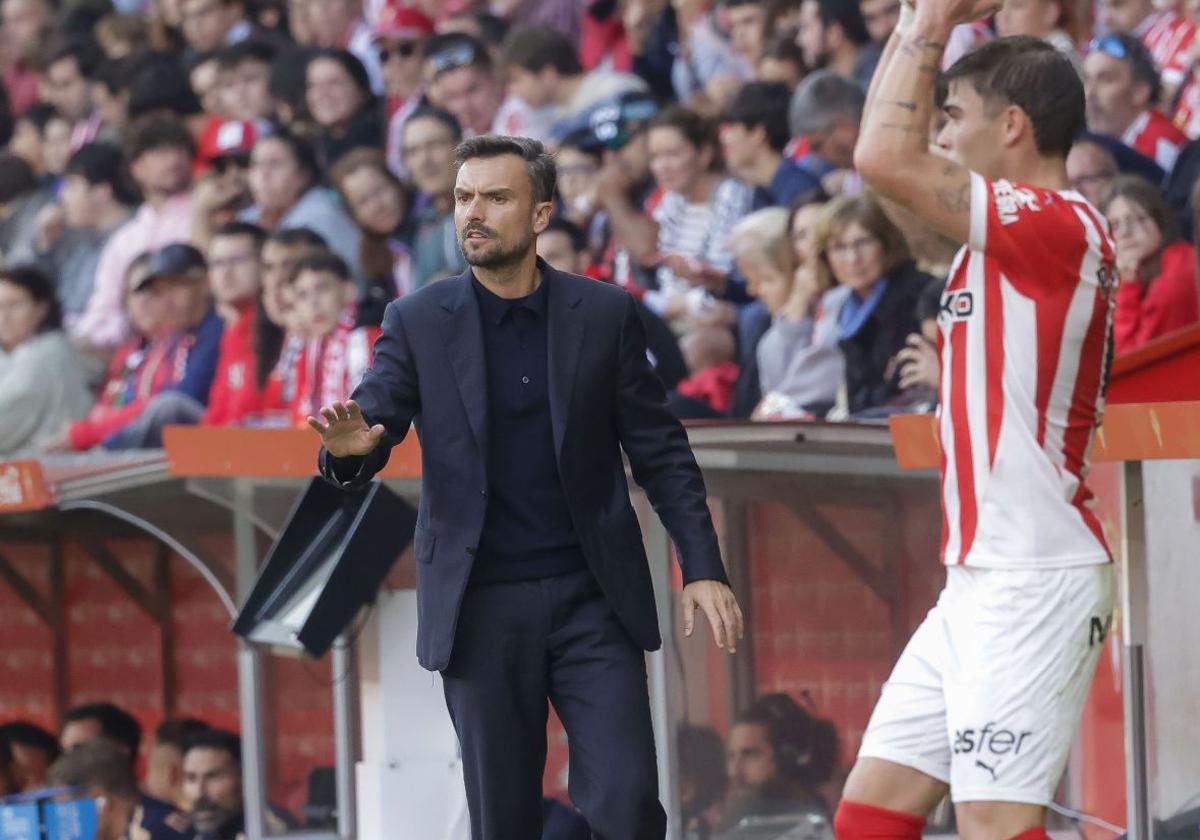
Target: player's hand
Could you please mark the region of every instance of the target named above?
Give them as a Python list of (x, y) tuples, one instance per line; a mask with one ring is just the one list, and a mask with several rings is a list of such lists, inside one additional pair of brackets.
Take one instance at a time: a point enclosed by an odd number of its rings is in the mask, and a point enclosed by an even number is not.
[(380, 424), (368, 427), (359, 407), (352, 399), (345, 403), (337, 402), (320, 410), (320, 418), (308, 416), (307, 424), (321, 435), (323, 445), (333, 457), (365, 456), (377, 446), (385, 431), (384, 427)]
[(694, 628), (695, 613), (697, 606), (704, 613), (708, 620), (718, 647), (728, 650), (731, 654), (736, 652), (736, 644), (744, 635), (744, 623), (742, 614), (735, 595), (727, 584), (713, 580), (698, 580), (683, 586), (682, 601), (685, 636), (691, 636)]

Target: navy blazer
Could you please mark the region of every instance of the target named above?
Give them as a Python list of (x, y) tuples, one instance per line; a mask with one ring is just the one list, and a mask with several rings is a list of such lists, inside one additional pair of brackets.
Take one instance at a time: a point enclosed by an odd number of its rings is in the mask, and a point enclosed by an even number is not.
[[(675, 543), (685, 582), (703, 579), (727, 581), (708, 507), (703, 479), (680, 423), (666, 408), (664, 388), (647, 361), (644, 328), (631, 296), (621, 288), (553, 269), (539, 258), (537, 264), (548, 287), (548, 392), (558, 470), (584, 557), (612, 608), (634, 642), (649, 651), (661, 645), (651, 579), (639, 525), (632, 507), (621, 450), (627, 454), (635, 481), (642, 487)], [(429, 670), (443, 670), (449, 662), (461, 603), (484, 522), (487, 499), (487, 393), (480, 314), (470, 269), (456, 278), (443, 280), (388, 305), (372, 365), (352, 395), (370, 424), (381, 423), (387, 432), (350, 481), (337, 481), (333, 457), (321, 449), (321, 474), (342, 487), (364, 485), (386, 464), (391, 450), (414, 425), (422, 446), (422, 485), (416, 534), (419, 663)]]

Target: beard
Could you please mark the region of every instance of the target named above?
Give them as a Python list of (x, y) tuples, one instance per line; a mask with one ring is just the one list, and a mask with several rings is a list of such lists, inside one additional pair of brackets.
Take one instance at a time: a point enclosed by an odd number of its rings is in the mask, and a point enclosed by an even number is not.
[[(514, 243), (506, 243), (492, 229), (479, 225), (469, 225), (460, 232), (458, 237), (460, 248), (467, 263), (476, 268), (495, 269), (519, 263), (534, 246), (534, 238), (531, 231)], [(490, 238), (473, 247), (468, 247), (469, 243), (478, 240), (468, 240), (467, 235), (473, 232), (481, 232)]]

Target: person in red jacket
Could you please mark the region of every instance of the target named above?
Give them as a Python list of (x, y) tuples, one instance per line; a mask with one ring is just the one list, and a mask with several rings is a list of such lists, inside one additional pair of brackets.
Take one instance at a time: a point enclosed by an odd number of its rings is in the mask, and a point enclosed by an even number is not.
[(216, 371), (205, 412), (201, 420), (202, 425), (239, 425), (263, 410), (263, 395), (256, 378), (255, 324), (258, 301), (261, 292), (260, 275), (260, 254), (266, 233), (260, 228), (247, 222), (232, 222), (216, 229), (208, 248), (209, 281), (218, 312), (225, 324)]
[(1102, 208), (1108, 220), (1117, 245), (1116, 262), (1120, 283), (1117, 291), (1113, 325), (1114, 348), (1117, 353), (1128, 352), (1163, 334), (1196, 322), (1199, 317), (1194, 252), (1189, 243), (1177, 239), (1174, 220), (1157, 186), (1137, 176), (1120, 176), (1105, 197)]

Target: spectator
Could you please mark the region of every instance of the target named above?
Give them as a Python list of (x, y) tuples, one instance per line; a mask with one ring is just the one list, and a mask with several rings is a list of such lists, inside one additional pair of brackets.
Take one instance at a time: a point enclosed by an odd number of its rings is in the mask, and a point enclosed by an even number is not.
[(358, 263), (360, 233), (357, 227), (328, 191), (319, 184), (319, 168), (311, 147), (302, 139), (289, 131), (281, 129), (257, 142), (252, 153), (249, 182), (255, 205), (239, 214), (240, 220), (254, 223), (268, 231), (300, 227), (306, 227), (318, 233), (351, 265), (356, 276), (361, 275)]
[(145, 116), (176, 117), (195, 135), (200, 132), (209, 118), (192, 86), (188, 73), (174, 55), (151, 53), (134, 57), (131, 62), (127, 109), (130, 119), (136, 121)]
[(44, 97), (72, 126), (71, 146), (73, 150), (94, 139), (100, 127), (100, 116), (95, 111), (92, 99), (90, 79), (104, 57), (99, 45), (88, 36), (61, 36), (51, 41), (44, 49), (41, 61)]
[(685, 836), (708, 839), (713, 831), (709, 812), (724, 799), (728, 781), (725, 765), (725, 750), (720, 736), (712, 727), (681, 723), (677, 731), (677, 746), (681, 821)]
[(13, 758), (13, 776), (15, 784), (15, 792), (26, 792), (46, 787), (49, 768), (62, 752), (58, 740), (52, 733), (29, 721), (17, 720), (0, 725), (0, 742), (8, 742)]
[(791, 33), (785, 32), (769, 38), (763, 48), (755, 73), (755, 78), (762, 82), (777, 82), (785, 84), (789, 91), (794, 91), (803, 79), (807, 71), (802, 52), (795, 42), (795, 37)]
[[(901, 3), (896, 0), (858, 0), (859, 9), (872, 44), (880, 48), (887, 43), (899, 20)], [(1016, 4), (1027, 0), (1015, 0)]]
[(128, 124), (128, 91), (134, 63), (128, 59), (111, 59), (103, 62), (97, 67), (92, 76), (91, 95), (101, 122), (96, 138), (118, 144), (124, 135)]
[(792, 133), (807, 143), (808, 151), (797, 159), (797, 165), (820, 180), (828, 193), (841, 193), (841, 189), (831, 189), (830, 176), (836, 172), (851, 172), (853, 168), (853, 151), (857, 141), (865, 100), (862, 90), (844, 78), (829, 71), (817, 71), (807, 76), (793, 95), (789, 110), (789, 119)]
[(820, 284), (825, 279), (817, 272), (811, 255), (801, 263), (790, 235), (811, 237), (810, 229), (823, 209), (820, 203), (805, 204), (791, 213), (783, 208), (769, 208), (749, 215), (734, 228), (732, 238), (739, 267), (771, 315), (771, 325), (757, 344), (756, 355), (762, 401), (753, 414), (756, 419), (823, 417), (834, 405), (845, 376), (845, 363), (838, 345), (837, 319), (849, 290), (846, 286), (831, 289)]
[(657, 250), (660, 255), (657, 273), (658, 289), (645, 293), (646, 306), (669, 321), (711, 313), (711, 296), (724, 294), (733, 260), (727, 241), (730, 228), (750, 208), (751, 191), (741, 182), (722, 174), (716, 127), (711, 121), (681, 106), (674, 106), (655, 116), (649, 127), (650, 170), (664, 193), (652, 216), (658, 226)]
[(226, 111), (224, 104), (226, 89), (222, 82), (222, 71), (218, 58), (218, 53), (214, 50), (194, 55), (185, 64), (190, 86), (210, 121)]
[(721, 7), (725, 15), (725, 22), (728, 29), (730, 45), (735, 53), (751, 66), (756, 66), (762, 57), (770, 9), (766, 0), (723, 0)]
[(200, 421), (203, 425), (233, 425), (257, 415), (263, 410), (263, 397), (255, 379), (256, 363), (253, 331), (260, 293), (260, 254), (265, 236), (260, 228), (245, 222), (231, 222), (216, 231), (209, 245), (207, 257), (209, 283), (217, 311), (225, 325), (215, 373), (205, 409)]
[(313, 253), (300, 259), (292, 273), (290, 283), (297, 327), (305, 338), (304, 349), (296, 364), (296, 394), (289, 407), (293, 422), (298, 425), (327, 405), (352, 391), (370, 364), (372, 346), (380, 331), (378, 327), (356, 328), (355, 292), (351, 276), (344, 262), (336, 254), (327, 251)]
[(244, 40), (251, 34), (252, 28), (246, 17), (245, 4), (240, 0), (179, 0), (179, 5), (182, 25), (181, 30), (188, 49), (192, 55), (211, 53), (221, 47)]
[(878, 54), (866, 50), (871, 38), (856, 0), (801, 0), (797, 43), (802, 49), (806, 66), (816, 69), (825, 69), (856, 82), (864, 92), (869, 85)]
[(575, 46), (555, 28), (545, 25), (531, 25), (514, 28), (508, 35), (500, 52), (507, 71), (509, 92), (537, 111), (547, 111), (553, 124), (549, 132), (536, 131), (528, 135), (540, 140), (557, 139), (582, 126), (581, 119), (589, 109), (598, 103), (627, 92), (646, 92), (647, 85), (635, 75), (598, 69), (585, 73), (579, 60)]
[(428, 98), (430, 103), (451, 113), (460, 125), (465, 136), (489, 133), (496, 121), (502, 99), (502, 90), (495, 77), (493, 62), (485, 46), (477, 40), (465, 35), (440, 35), (428, 40), (425, 49), (425, 75), (428, 82)]
[(249, 183), (250, 160), (258, 135), (255, 122), (213, 119), (200, 137), (198, 153), (193, 169), (199, 178), (194, 187), (192, 205), (193, 214), (190, 242), (198, 247), (207, 247), (212, 231), (236, 219), (238, 215), (254, 204)]
[(1099, 39), (1084, 61), (1084, 78), (1088, 125), (1089, 130), (1112, 136), (1152, 159), (1165, 170), (1170, 171), (1187, 137), (1154, 107), (1160, 94), (1159, 75), (1147, 50), (1135, 36), (1126, 34), (1112, 34)]
[(1010, 0), (997, 10), (995, 17), (996, 34), (1000, 37), (1026, 35), (1041, 38), (1069, 57), (1076, 66), (1080, 65), (1080, 56), (1074, 40), (1069, 33), (1069, 6), (1060, 0)]
[(727, 746), (727, 769), (731, 788), (722, 821), (726, 827), (734, 827), (746, 816), (811, 815), (830, 819), (830, 809), (820, 789), (832, 776), (838, 764), (838, 734), (832, 722), (816, 716), (783, 693), (762, 695), (746, 710), (739, 715), (730, 731)]
[(604, 147), (597, 139), (590, 127), (573, 131), (562, 140), (555, 155), (557, 174), (556, 184), (560, 214), (585, 231), (589, 231), (598, 209), (596, 194)]
[(82, 315), (93, 292), (93, 282), (101, 254), (113, 235), (130, 217), (137, 198), (126, 181), (121, 152), (115, 145), (91, 143), (84, 146), (72, 156), (66, 167), (58, 202), (44, 207), (38, 217), (35, 244), (36, 264), (56, 280), (56, 291), (68, 325)]
[(163, 115), (145, 117), (134, 124), (125, 148), (125, 159), (144, 200), (131, 219), (112, 235), (99, 256), (92, 294), (84, 311), (70, 330), (75, 340), (86, 347), (110, 351), (126, 339), (128, 327), (122, 305), (127, 270), (134, 257), (143, 252), (169, 243), (189, 240), (192, 216), (191, 169), (195, 148), (191, 134), (177, 118)]
[(307, 83), (306, 100), (308, 111), (317, 126), (316, 151), (321, 171), (326, 171), (348, 152), (359, 147), (379, 148), (383, 146), (385, 127), (383, 117), (362, 63), (349, 51), (328, 49), (315, 54), (307, 65), (306, 74)]
[(224, 112), (230, 119), (253, 124), (256, 132), (263, 132), (267, 122), (274, 116), (276, 105), (270, 91), (270, 76), (272, 64), (279, 50), (273, 43), (259, 39), (249, 39), (224, 48), (217, 53), (217, 60), (223, 76), (225, 89), (223, 97)]
[(12, 113), (19, 117), (38, 99), (40, 81), (36, 63), (37, 52), (51, 27), (56, 9), (52, 0), (4, 0), (0, 5), (0, 34), (5, 62), (2, 80), (7, 92)]
[[(93, 799), (97, 805), (97, 824), (95, 840), (124, 840), (143, 827), (144, 813), (131, 758), (116, 742), (104, 740), (91, 740), (74, 747), (57, 760), (50, 770), (49, 781), (54, 786), (81, 790), (84, 795)], [(164, 831), (152, 836), (163, 838), (169, 836)], [(182, 828), (182, 819), (177, 820)]]
[(413, 208), (414, 220), (412, 286), (416, 290), (442, 278), (460, 273), (465, 267), (454, 228), (453, 213), (453, 192), (455, 173), (452, 165), (454, 149), (463, 137), (456, 119), (448, 112), (437, 108), (425, 107), (415, 111), (404, 127), (403, 138), (404, 157), (419, 194)]
[(416, 8), (406, 5), (400, 0), (386, 0), (374, 28), (374, 44), (380, 63), (386, 99), (388, 119), (386, 149), (388, 165), (399, 178), (407, 175), (400, 150), (402, 129), (409, 116), (420, 106), (425, 93), (422, 75), (422, 42), (434, 33), (434, 23)]
[(820, 221), (817, 242), (819, 285), (832, 286), (834, 282), (851, 290), (839, 309), (836, 323), (838, 339), (846, 364), (846, 407), (851, 415), (874, 409), (886, 411), (889, 404), (895, 405), (901, 391), (892, 359), (905, 345), (908, 335), (920, 329), (916, 319), (916, 300), (932, 278), (916, 269), (902, 234), (872, 196), (838, 197), (825, 208)]
[(174, 718), (163, 721), (156, 729), (154, 743), (148, 759), (145, 777), (145, 787), (148, 794), (179, 809), (186, 810), (187, 804), (183, 795), (183, 753), (188, 741), (210, 729), (206, 722), (193, 718)]
[(1177, 237), (1175, 224), (1158, 189), (1142, 179), (1130, 175), (1116, 179), (1100, 207), (1107, 218), (1117, 246), (1117, 267), (1120, 283), (1117, 289), (1113, 326), (1114, 349), (1119, 353), (1128, 352), (1163, 334), (1196, 322), (1198, 317), (1195, 256), (1191, 246)]
[(111, 434), (102, 442), (105, 448), (122, 450), (162, 447), (162, 430), (168, 425), (197, 423), (203, 414), (215, 374), (221, 343), (223, 324), (214, 306), (206, 275), (207, 268), (203, 255), (189, 244), (173, 243), (153, 252), (142, 286), (152, 286), (165, 300), (166, 315), (172, 333), (165, 363), (171, 372), (171, 380), (136, 412), (136, 417)]
[(40, 445), (66, 424), (86, 414), (92, 401), (82, 366), (62, 329), (62, 314), (50, 278), (34, 267), (17, 266), (0, 270), (0, 454), (9, 455)]
[(108, 59), (123, 59), (148, 50), (150, 46), (150, 29), (147, 19), (140, 15), (114, 12), (106, 15), (98, 21), (94, 29), (94, 35)]
[(79, 745), (101, 739), (115, 743), (132, 762), (138, 758), (142, 734), (142, 727), (133, 716), (110, 702), (98, 702), (75, 707), (69, 710), (64, 717), (64, 723), (60, 736), (60, 742), (64, 752), (69, 752)]
[(25, 161), (11, 152), (0, 152), (0, 261), (7, 266), (31, 261), (36, 249), (37, 218), (41, 210), (52, 200), (50, 191), (41, 187), (35, 173)]
[[(239, 735), (225, 730), (210, 729), (192, 737), (185, 748), (183, 756), (183, 796), (190, 804), (191, 821), (194, 831), (192, 840), (236, 840), (244, 830), (245, 817), (242, 784), (241, 745)], [(268, 808), (265, 814), (265, 828), (269, 836), (280, 834), (288, 830), (288, 823), (277, 809)]]
[(720, 130), (721, 145), (729, 172), (753, 190), (752, 208), (757, 209), (772, 206), (790, 206), (799, 195), (820, 188), (819, 180), (782, 154), (790, 138), (787, 111), (792, 93), (783, 83), (751, 82), (744, 86), (727, 109)]
[[(675, 99), (707, 114), (719, 114), (740, 85), (751, 78), (753, 67), (737, 54), (721, 30), (708, 2), (677, 2), (670, 5), (651, 34), (646, 50), (656, 41), (663, 40), (662, 29), (673, 23), (678, 32), (678, 42), (663, 44), (674, 56), (670, 73)], [(647, 7), (654, 8), (654, 3), (646, 3)]]
[(352, 53), (363, 65), (367, 72), (371, 90), (376, 96), (384, 92), (378, 59), (372, 44), (372, 31), (364, 16), (362, 0), (298, 0), (292, 7), (303, 7), (298, 15), (307, 31), (308, 39), (296, 38), (297, 43), (306, 43), (322, 49), (345, 49)]
[[(1067, 174), (1073, 188), (1080, 192), (1095, 206), (1099, 206), (1103, 197), (1118, 174), (1126, 173), (1140, 176), (1154, 184), (1162, 184), (1166, 173), (1154, 161), (1110, 136), (1084, 132), (1073, 145), (1066, 162)], [(1178, 172), (1178, 166), (1172, 172), (1172, 179)]]
[(1163, 101), (1169, 101), (1174, 91), (1181, 85), (1191, 66), (1191, 49), (1196, 33), (1195, 23), (1171, 7), (1163, 6), (1160, 11), (1152, 0), (1101, 0), (1098, 4), (1098, 22), (1104, 32), (1137, 36), (1147, 49), (1166, 89)]
[(362, 148), (353, 151), (341, 159), (331, 172), (330, 179), (362, 231), (362, 248), (360, 259), (364, 274), (368, 278), (370, 303), (379, 319), (374, 324), (381, 323), (383, 309), (388, 302), (409, 292), (412, 286), (412, 226), (409, 216), (411, 201), (407, 188), (388, 168), (382, 155), (377, 150)]
[[(33, 104), (15, 121), (11, 138), (8, 144), (10, 152), (25, 161), (41, 181), (47, 174), (44, 145), (49, 125), (54, 119), (66, 123), (57, 112), (53, 105), (41, 101)], [(69, 135), (69, 127), (65, 130)]]
[(736, 347), (733, 332), (725, 326), (692, 326), (680, 339), (679, 344), (689, 375), (676, 384), (674, 392), (669, 395), (668, 405), (676, 416), (682, 419), (713, 418), (727, 415), (732, 406), (739, 371), (736, 359)]

